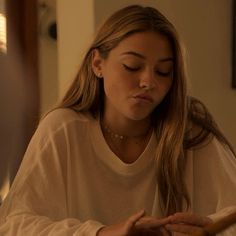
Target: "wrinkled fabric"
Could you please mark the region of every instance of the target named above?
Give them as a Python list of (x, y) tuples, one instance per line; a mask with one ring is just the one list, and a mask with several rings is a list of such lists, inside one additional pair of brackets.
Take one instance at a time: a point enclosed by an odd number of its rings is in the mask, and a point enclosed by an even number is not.
[[(49, 114), (40, 124), (29, 145), (20, 168), (9, 193), (0, 209), (0, 235), (22, 235), (27, 236), (38, 235), (42, 236), (53, 235), (95, 236), (97, 231), (105, 225), (113, 224), (123, 220), (141, 209), (145, 209), (147, 214), (160, 217), (162, 213), (159, 204), (156, 177), (156, 164), (154, 154), (157, 141), (153, 133), (146, 148), (137, 160), (131, 164), (124, 163), (111, 151), (104, 138), (98, 121), (87, 114), (77, 113), (69, 109), (57, 109)], [(233, 209), (236, 205), (236, 161), (231, 152), (216, 140), (215, 138), (205, 146), (187, 151), (187, 165), (185, 177), (191, 201), (190, 211), (218, 220), (231, 212), (224, 209)], [(236, 225), (220, 235), (224, 236), (236, 235)]]

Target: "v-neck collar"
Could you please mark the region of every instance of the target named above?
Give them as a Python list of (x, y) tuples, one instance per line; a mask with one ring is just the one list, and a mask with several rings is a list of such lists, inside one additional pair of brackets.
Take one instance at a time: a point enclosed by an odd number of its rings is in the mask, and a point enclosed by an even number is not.
[(136, 174), (145, 170), (155, 159), (156, 146), (157, 144), (156, 138), (154, 132), (152, 134), (147, 145), (142, 153), (138, 158), (137, 160), (132, 163), (126, 163), (124, 162), (111, 150), (104, 137), (100, 126), (99, 120), (93, 120), (91, 123), (90, 131), (92, 144), (97, 156), (103, 163), (107, 165), (114, 171), (124, 175), (131, 175)]

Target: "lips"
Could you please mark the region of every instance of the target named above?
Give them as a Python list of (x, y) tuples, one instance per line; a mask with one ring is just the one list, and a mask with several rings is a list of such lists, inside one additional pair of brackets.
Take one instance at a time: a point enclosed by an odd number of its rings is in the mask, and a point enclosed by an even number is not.
[(135, 95), (134, 98), (138, 99), (145, 102), (149, 102), (152, 103), (153, 101), (152, 97), (148, 96), (150, 95), (142, 94), (137, 94), (139, 95)]

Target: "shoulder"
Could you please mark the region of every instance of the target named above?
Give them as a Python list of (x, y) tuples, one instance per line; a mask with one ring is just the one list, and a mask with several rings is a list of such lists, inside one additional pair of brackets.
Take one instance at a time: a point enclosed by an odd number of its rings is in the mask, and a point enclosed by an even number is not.
[(66, 108), (58, 108), (48, 113), (41, 121), (39, 125), (40, 128), (44, 128), (56, 131), (57, 130), (61, 128), (65, 128), (69, 126), (72, 126), (76, 124), (79, 125), (83, 125), (90, 122), (96, 118), (91, 117), (93, 116), (89, 113), (86, 113), (78, 112), (72, 109)]
[(206, 107), (202, 102), (195, 98), (189, 96), (188, 101), (188, 113), (187, 122), (184, 141), (184, 148), (186, 149), (197, 148), (200, 146), (204, 146), (208, 144), (215, 137), (218, 142), (223, 146), (228, 149), (235, 155), (235, 153), (232, 146), (219, 127), (215, 120)]
[(236, 204), (236, 202), (234, 194), (229, 194), (236, 191), (236, 159), (233, 154), (228, 147), (219, 141), (216, 137), (212, 137), (211, 141), (210, 141), (205, 145), (192, 150), (192, 155), (189, 156), (187, 170), (188, 175), (186, 178), (190, 186), (193, 202), (193, 206), (198, 214), (205, 215), (212, 214), (228, 206)]
[(204, 146), (209, 143), (212, 139), (214, 137), (216, 137), (221, 143), (225, 144), (230, 147), (231, 147), (230, 143), (228, 141), (221, 130), (220, 129), (214, 118), (211, 114), (207, 108), (202, 102), (197, 99), (192, 97), (188, 97), (188, 113), (186, 125), (185, 140), (185, 148), (187, 149), (191, 148), (195, 148), (199, 146)]
[(216, 168), (220, 170), (225, 169), (225, 168), (230, 169), (234, 172), (236, 171), (236, 159), (234, 155), (230, 149), (227, 145), (219, 141), (216, 137), (211, 137), (213, 138), (203, 145), (193, 150), (194, 163), (200, 165), (205, 166), (208, 170)]
[(206, 157), (209, 157), (213, 156), (217, 153), (227, 152), (228, 149), (219, 141), (218, 141), (216, 137), (212, 136), (205, 145), (202, 145), (197, 147), (193, 149), (193, 153), (198, 156), (200, 157), (202, 156), (205, 160), (206, 158)]
[(62, 143), (69, 138), (70, 140), (82, 135), (88, 130), (89, 124), (96, 119), (89, 113), (84, 113), (78, 112), (68, 108), (58, 108), (48, 113), (40, 122), (31, 140), (31, 143), (35, 143), (42, 146), (51, 141), (61, 140)]

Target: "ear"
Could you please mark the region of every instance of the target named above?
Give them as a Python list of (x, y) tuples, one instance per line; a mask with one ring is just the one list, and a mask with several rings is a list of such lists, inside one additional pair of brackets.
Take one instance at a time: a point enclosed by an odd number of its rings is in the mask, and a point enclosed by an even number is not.
[(99, 51), (97, 50), (99, 49), (94, 49), (92, 53), (92, 69), (95, 75), (100, 78), (101, 76), (102, 78), (102, 64), (104, 60), (100, 55)]

